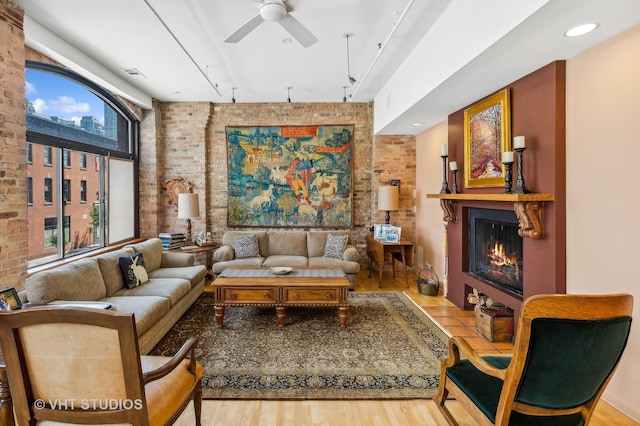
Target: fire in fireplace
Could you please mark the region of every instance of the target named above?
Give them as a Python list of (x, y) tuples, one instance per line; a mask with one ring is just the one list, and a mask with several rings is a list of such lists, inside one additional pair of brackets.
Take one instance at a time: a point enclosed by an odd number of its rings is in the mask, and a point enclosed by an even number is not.
[(501, 290), (522, 299), (523, 291), (523, 239), (518, 234), (518, 219), (513, 211), (472, 208), (470, 212), (470, 273), (485, 282)]

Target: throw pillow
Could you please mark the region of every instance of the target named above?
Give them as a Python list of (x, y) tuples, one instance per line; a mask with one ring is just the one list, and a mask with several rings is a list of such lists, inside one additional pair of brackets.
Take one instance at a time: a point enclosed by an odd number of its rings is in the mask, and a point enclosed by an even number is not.
[(235, 253), (235, 258), (240, 258), (259, 257), (259, 251), (257, 239), (255, 234), (249, 234), (247, 235), (235, 236), (233, 242)]
[(343, 254), (348, 240), (348, 235), (340, 236), (329, 234), (326, 241), (324, 257), (329, 257), (333, 258), (342, 259)]
[(119, 263), (124, 279), (125, 283), (129, 289), (135, 288), (141, 284), (146, 283), (149, 279), (148, 274), (144, 266), (144, 259), (142, 253), (136, 253), (136, 254), (119, 258)]

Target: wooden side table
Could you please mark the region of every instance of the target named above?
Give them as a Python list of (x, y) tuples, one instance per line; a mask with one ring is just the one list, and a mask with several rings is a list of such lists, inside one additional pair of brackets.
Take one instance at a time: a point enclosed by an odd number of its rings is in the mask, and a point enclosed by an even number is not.
[(218, 248), (218, 244), (210, 244), (208, 245), (196, 246), (182, 247), (175, 250), (180, 252), (187, 253), (196, 254), (203, 253), (205, 257), (204, 263), (207, 268), (207, 272), (206, 279), (210, 279), (214, 276), (208, 271), (212, 271), (213, 261), (213, 251)]
[(407, 271), (407, 263), (411, 264), (413, 260), (413, 243), (405, 240), (395, 243), (381, 241), (374, 239), (372, 235), (366, 237), (367, 254), (370, 261), (369, 276), (370, 278), (374, 263), (377, 266), (379, 274), (379, 287), (382, 287), (382, 274), (386, 256), (390, 255), (393, 276), (395, 277), (395, 260), (400, 261), (403, 265), (405, 276), (406, 287), (409, 287)]

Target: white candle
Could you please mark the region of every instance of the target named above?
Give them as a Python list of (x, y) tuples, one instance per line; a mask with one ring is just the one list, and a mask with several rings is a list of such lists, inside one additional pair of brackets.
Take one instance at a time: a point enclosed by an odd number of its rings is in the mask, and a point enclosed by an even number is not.
[(452, 161), (451, 163), (450, 161), (450, 170), (452, 171), (456, 171), (458, 170), (457, 163), (456, 161)]
[(505, 163), (513, 163), (514, 161), (514, 155), (513, 151), (506, 151), (502, 153), (502, 162)]
[(440, 148), (441, 156), (448, 156), (448, 146), (445, 144), (441, 144)]
[(523, 136), (518, 136), (514, 137), (514, 149), (525, 148), (525, 137)]

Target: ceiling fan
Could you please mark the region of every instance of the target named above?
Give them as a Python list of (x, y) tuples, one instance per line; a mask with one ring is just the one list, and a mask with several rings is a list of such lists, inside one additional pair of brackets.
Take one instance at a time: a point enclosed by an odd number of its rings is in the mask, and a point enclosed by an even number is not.
[(294, 38), (304, 47), (308, 47), (317, 42), (317, 38), (296, 19), (288, 13), (289, 11), (285, 5), (285, 0), (259, 0), (259, 14), (245, 24), (241, 27), (224, 41), (228, 43), (237, 43), (260, 25), (263, 21), (277, 22)]

